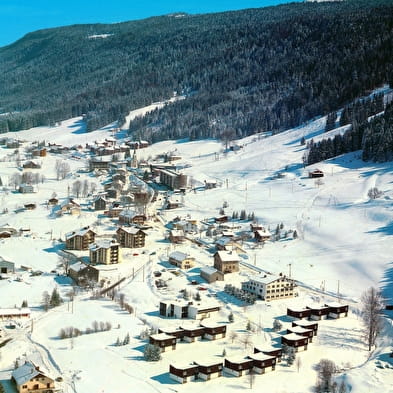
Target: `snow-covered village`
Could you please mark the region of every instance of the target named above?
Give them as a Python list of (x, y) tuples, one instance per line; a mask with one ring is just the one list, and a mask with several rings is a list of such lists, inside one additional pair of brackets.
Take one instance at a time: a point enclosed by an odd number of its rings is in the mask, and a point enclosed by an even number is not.
[[(53, 125), (0, 135), (1, 210), (0, 215), (0, 382), (4, 392), (48, 392), (81, 393), (238, 391), (244, 389), (259, 389), (271, 393), (324, 391), (326, 383), (337, 392), (393, 392), (392, 322), (393, 286), (392, 250), (392, 163), (372, 164), (363, 162), (356, 151), (309, 166), (303, 165), (307, 143), (345, 132), (345, 127), (336, 127), (325, 133), (326, 117), (320, 117), (280, 134), (262, 133), (237, 140), (164, 141), (153, 144), (133, 139), (125, 131), (129, 126), (113, 124), (87, 134), (82, 116)], [(366, 297), (376, 287), (384, 300), (379, 332), (370, 343), (362, 314)], [(126, 122), (164, 104), (159, 103), (131, 112)]]

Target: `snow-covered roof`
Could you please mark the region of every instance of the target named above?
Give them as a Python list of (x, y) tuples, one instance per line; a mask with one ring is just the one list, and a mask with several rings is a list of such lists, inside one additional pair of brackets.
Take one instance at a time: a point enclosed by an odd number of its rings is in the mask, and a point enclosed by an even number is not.
[(260, 352), (270, 352), (279, 350), (282, 348), (275, 347), (269, 344), (262, 344), (258, 345), (254, 345), (255, 349), (256, 349)]
[(78, 272), (84, 269), (87, 265), (85, 263), (81, 262), (77, 262), (69, 266), (69, 270), (71, 270), (75, 272)]
[(270, 238), (271, 234), (270, 231), (269, 231), (265, 229), (259, 229), (261, 230), (257, 230), (256, 233), (258, 233), (258, 235), (262, 237), (266, 237), (269, 236)]
[(177, 237), (181, 237), (185, 235), (184, 234), (183, 230), (172, 230), (170, 231), (171, 235), (172, 236)]
[(299, 335), (295, 333), (291, 333), (287, 334), (283, 336), (282, 337), (289, 341), (293, 341), (302, 340), (307, 337), (305, 337), (300, 335)]
[(83, 236), (88, 232), (90, 231), (95, 232), (88, 226), (86, 226), (77, 231), (73, 231), (66, 234), (65, 237), (67, 239), (69, 239), (76, 236)]
[(12, 376), (15, 380), (17, 384), (18, 385), (22, 385), (34, 378), (38, 375), (43, 374), (41, 371), (37, 370), (35, 366), (30, 362), (26, 362), (26, 363), (16, 369), (12, 372)]
[(223, 326), (225, 326), (225, 324), (222, 324), (206, 319), (202, 321), (201, 321), (200, 325), (207, 328), (215, 328)]
[[(250, 358), (256, 360), (264, 361), (265, 360), (273, 359), (276, 357), (268, 355), (267, 355), (261, 352), (260, 352), (253, 354), (249, 355)], [(300, 338), (304, 338), (305, 337), (299, 336)]]
[(112, 240), (107, 239), (103, 239), (98, 242), (94, 243), (89, 246), (89, 249), (92, 251), (96, 251), (102, 248), (107, 249), (108, 249), (112, 246), (119, 246), (119, 243), (116, 242)]
[(5, 316), (10, 315), (8, 316), (17, 315), (21, 315), (30, 314), (30, 308), (26, 307), (22, 307), (24, 308), (0, 308), (0, 315)]
[(187, 370), (193, 368), (194, 368), (198, 365), (191, 363), (185, 364), (181, 363), (177, 363), (177, 360), (176, 363), (171, 363), (172, 367), (173, 367), (179, 370)]
[(281, 279), (285, 278), (285, 276), (267, 275), (263, 276), (252, 276), (248, 279), (251, 281), (263, 284), (269, 284), (279, 279)]
[(240, 259), (237, 253), (230, 251), (217, 251), (218, 254), (222, 262), (233, 261), (239, 261)]
[(239, 355), (240, 356), (236, 356), (226, 357), (225, 359), (230, 362), (232, 363), (239, 364), (250, 362), (252, 359)]
[(201, 274), (202, 272), (206, 274), (206, 275), (210, 275), (215, 273), (219, 271), (218, 270), (211, 266), (205, 266), (200, 269)]
[(178, 251), (173, 251), (169, 256), (169, 258), (173, 259), (180, 262), (184, 260), (188, 257), (188, 255), (182, 252)]
[(212, 359), (205, 359), (207, 360), (193, 361), (198, 365), (204, 367), (209, 367), (217, 365), (222, 364), (222, 360)]
[(176, 337), (171, 335), (169, 335), (165, 333), (159, 333), (157, 334), (151, 335), (150, 337), (154, 340), (160, 341), (161, 340), (176, 339)]
[(307, 329), (300, 326), (294, 326), (296, 327), (291, 327), (287, 329), (294, 333), (299, 334), (304, 333), (308, 333), (314, 331), (311, 329)]
[(144, 233), (145, 233), (144, 231), (139, 228), (135, 227), (121, 227), (117, 229), (120, 230), (120, 229), (130, 234), (136, 234), (140, 231)]

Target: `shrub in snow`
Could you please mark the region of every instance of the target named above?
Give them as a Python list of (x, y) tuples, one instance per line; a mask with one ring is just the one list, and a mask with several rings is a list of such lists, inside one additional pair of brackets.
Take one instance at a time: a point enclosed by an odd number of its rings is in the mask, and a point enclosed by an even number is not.
[(147, 344), (144, 349), (144, 359), (147, 361), (157, 361), (161, 360), (161, 351), (159, 347), (155, 345), (149, 344)]

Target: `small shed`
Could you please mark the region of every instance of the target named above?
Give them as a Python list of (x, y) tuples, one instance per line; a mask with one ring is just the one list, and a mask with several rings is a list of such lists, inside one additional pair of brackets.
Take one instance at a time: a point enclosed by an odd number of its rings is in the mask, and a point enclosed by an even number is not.
[(210, 360), (193, 362), (198, 366), (198, 378), (199, 378), (206, 381), (215, 378), (220, 377), (222, 376), (223, 366), (222, 362), (215, 359)]
[(160, 348), (161, 352), (164, 352), (170, 350), (175, 350), (176, 348), (176, 344), (177, 340), (175, 336), (172, 336), (165, 333), (159, 333), (157, 334), (151, 335), (149, 338), (149, 342), (150, 344), (158, 346)]
[(288, 328), (287, 331), (288, 334), (293, 333), (297, 334), (301, 336), (308, 337), (310, 344), (312, 341), (313, 335), (313, 331), (312, 329), (308, 329), (300, 326), (296, 326), (294, 327)]
[(280, 347), (274, 347), (270, 345), (263, 345), (259, 346), (254, 346), (254, 353), (258, 353), (260, 352), (266, 355), (272, 356), (276, 357), (277, 361), (277, 362), (281, 362), (282, 356), (282, 348)]
[(3, 258), (0, 255), (0, 274), (4, 274), (13, 273), (15, 272), (15, 265), (13, 262), (7, 261)]
[(301, 319), (304, 318), (309, 318), (311, 315), (311, 310), (307, 308), (298, 308), (300, 309), (292, 308), (287, 308), (287, 315), (292, 317)]
[(254, 371), (258, 374), (263, 374), (268, 371), (273, 371), (275, 370), (276, 362), (276, 358), (273, 356), (267, 355), (261, 352), (253, 354), (248, 357), (253, 360), (253, 371)]
[(214, 340), (222, 338), (225, 338), (226, 334), (226, 325), (213, 322), (207, 320), (203, 320), (200, 324), (201, 326), (205, 328), (204, 336), (202, 336), (206, 339), (210, 340)]
[(311, 312), (310, 319), (316, 320), (320, 320), (324, 318), (326, 319), (327, 318), (330, 311), (330, 308), (327, 306), (323, 305), (319, 305), (313, 306), (315, 305), (311, 306), (307, 306), (308, 310), (309, 308)]
[(305, 328), (314, 330), (313, 331), (313, 335), (316, 336), (317, 336), (318, 328), (318, 322), (314, 321), (302, 320), (297, 320), (299, 321), (294, 321), (292, 322), (292, 326), (299, 326)]
[(329, 309), (328, 317), (336, 319), (342, 317), (347, 317), (348, 313), (348, 309), (349, 309), (348, 305), (332, 302), (324, 305), (330, 308)]
[(309, 341), (307, 337), (301, 336), (295, 333), (291, 333), (280, 337), (281, 338), (281, 342), (283, 346), (285, 344), (296, 349), (294, 350), (297, 352), (300, 350), (307, 350), (308, 342)]
[(191, 364), (186, 364), (182, 365), (178, 364), (170, 364), (169, 369), (169, 375), (171, 379), (176, 381), (180, 383), (187, 383), (187, 382), (195, 380), (197, 377), (199, 368), (197, 367), (199, 366), (193, 363), (189, 363)]
[(224, 361), (224, 372), (239, 377), (245, 374), (247, 374), (253, 369), (254, 363), (253, 359), (246, 357), (232, 357), (230, 358), (226, 358)]

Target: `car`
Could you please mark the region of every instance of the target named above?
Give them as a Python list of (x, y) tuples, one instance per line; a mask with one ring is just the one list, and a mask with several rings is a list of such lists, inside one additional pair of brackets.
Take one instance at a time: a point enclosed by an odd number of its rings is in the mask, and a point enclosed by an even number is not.
[(136, 253), (133, 253), (133, 256), (138, 256), (140, 254)]
[(159, 277), (163, 274), (159, 271), (154, 271), (153, 273), (155, 277)]
[(197, 290), (203, 291), (207, 290), (207, 288), (202, 286), (200, 286), (196, 288), (199, 289)]

